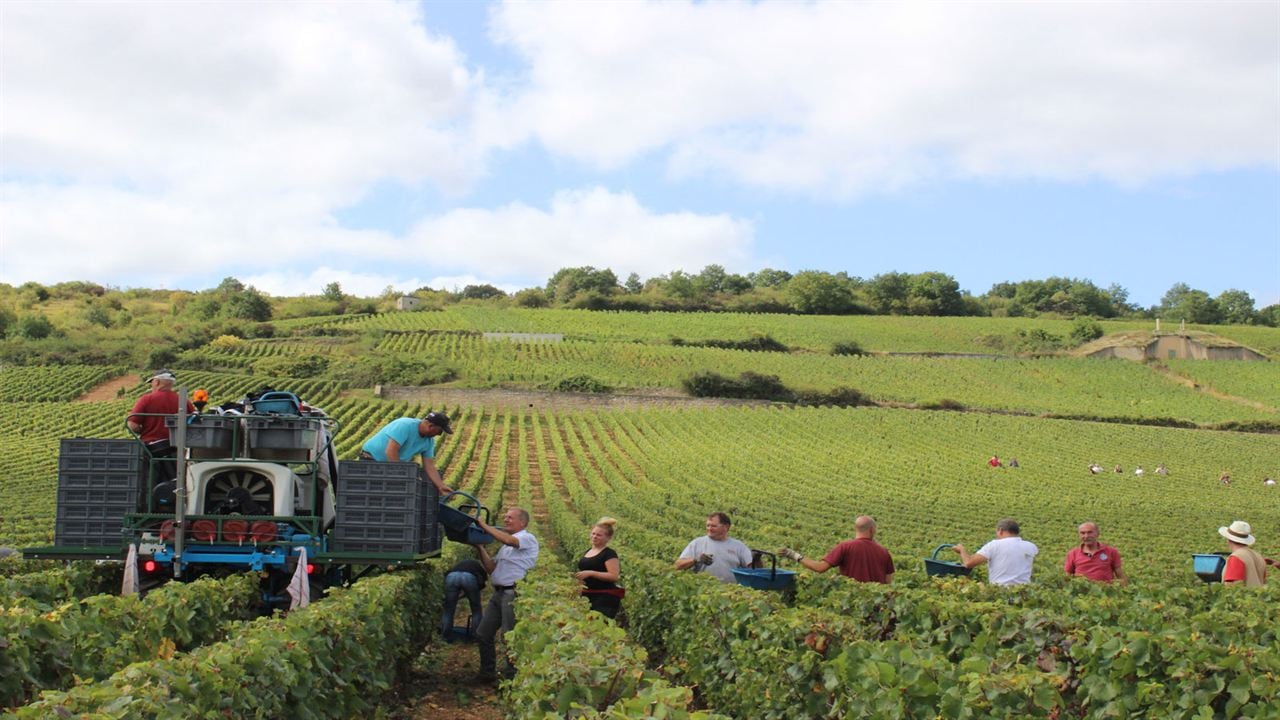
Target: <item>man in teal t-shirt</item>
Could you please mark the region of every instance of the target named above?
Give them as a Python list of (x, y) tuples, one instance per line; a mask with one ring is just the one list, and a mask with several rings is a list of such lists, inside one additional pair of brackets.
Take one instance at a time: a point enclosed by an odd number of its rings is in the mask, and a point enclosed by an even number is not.
[(412, 462), (415, 456), (419, 457), (424, 471), (442, 496), (452, 491), (444, 483), (434, 461), (436, 438), (442, 434), (452, 434), (449, 418), (441, 412), (431, 412), (421, 419), (408, 417), (395, 420), (386, 425), (363, 445), (360, 457), (381, 462)]

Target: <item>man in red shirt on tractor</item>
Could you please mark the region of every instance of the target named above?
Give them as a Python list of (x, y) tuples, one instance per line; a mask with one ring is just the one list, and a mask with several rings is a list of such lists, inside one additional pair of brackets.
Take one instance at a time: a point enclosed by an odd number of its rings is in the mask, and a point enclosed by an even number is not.
[(1122, 585), (1128, 585), (1128, 579), (1122, 569), (1122, 563), (1119, 552), (1115, 548), (1099, 542), (1099, 528), (1095, 522), (1085, 522), (1078, 526), (1080, 545), (1072, 549), (1067, 553), (1064, 564), (1064, 571), (1070, 576), (1082, 576), (1092, 581), (1109, 583), (1116, 579)]
[[(150, 391), (141, 396), (125, 420), (131, 432), (137, 433), (152, 459), (153, 474), (152, 479), (153, 485), (173, 480), (176, 474), (175, 461), (176, 449), (171, 446), (165, 416), (176, 414), (179, 407), (179, 396), (173, 389), (176, 379), (172, 371), (161, 369), (149, 378)], [(195, 406), (188, 401), (186, 413), (193, 414), (197, 411)]]
[(831, 549), (822, 560), (807, 559), (795, 550), (788, 548), (781, 548), (777, 554), (800, 563), (803, 567), (818, 573), (824, 573), (832, 567), (838, 567), (841, 574), (858, 581), (891, 584), (894, 573), (894, 566), (889, 552), (875, 541), (876, 523), (872, 517), (864, 515), (855, 520), (855, 538), (841, 542)]

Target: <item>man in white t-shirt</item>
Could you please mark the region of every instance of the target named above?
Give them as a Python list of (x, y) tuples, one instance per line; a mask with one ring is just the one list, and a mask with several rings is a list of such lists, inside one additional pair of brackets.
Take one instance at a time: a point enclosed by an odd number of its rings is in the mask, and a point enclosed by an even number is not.
[(1029, 583), (1031, 578), (1033, 562), (1038, 550), (1037, 546), (1020, 538), (1020, 526), (1014, 519), (1005, 518), (998, 522), (996, 528), (996, 539), (989, 542), (975, 553), (969, 554), (961, 543), (954, 545), (953, 550), (959, 554), (963, 565), (968, 569), (989, 563), (988, 579), (991, 583), (999, 585), (1017, 585)]
[(752, 560), (752, 553), (746, 545), (735, 539), (728, 537), (731, 521), (728, 515), (722, 512), (716, 512), (708, 516), (706, 523), (706, 535), (695, 539), (686, 546), (675, 563), (675, 568), (681, 570), (692, 568), (696, 572), (704, 571), (726, 583), (736, 582), (732, 570), (741, 567), (750, 567)]

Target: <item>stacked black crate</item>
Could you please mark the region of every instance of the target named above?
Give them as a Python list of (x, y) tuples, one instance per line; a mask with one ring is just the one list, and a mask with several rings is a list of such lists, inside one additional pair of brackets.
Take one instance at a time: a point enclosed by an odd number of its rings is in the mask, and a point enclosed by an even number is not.
[(55, 545), (69, 547), (107, 547), (124, 548), (123, 521), (125, 515), (136, 511), (145, 475), (146, 464), (141, 445), (133, 440), (89, 439), (61, 439), (55, 533)]
[(390, 463), (341, 461), (336, 501), (337, 516), (333, 534), (333, 550), (339, 552), (408, 555), (421, 553), (423, 531), (421, 522), (426, 491), (418, 477), (419, 465), (403, 462)]

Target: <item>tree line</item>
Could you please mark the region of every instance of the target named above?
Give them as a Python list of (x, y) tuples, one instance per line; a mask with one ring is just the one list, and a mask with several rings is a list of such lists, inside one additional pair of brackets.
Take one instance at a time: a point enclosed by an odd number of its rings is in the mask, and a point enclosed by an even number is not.
[[(709, 265), (696, 275), (678, 270), (643, 281), (635, 272), (621, 282), (612, 270), (585, 266), (559, 269), (542, 288), (530, 288), (515, 293), (512, 299), (519, 306), (649, 311), (718, 311), (817, 314), (1030, 317), (1045, 315), (1105, 318), (1156, 318), (1200, 324), (1257, 324), (1280, 327), (1280, 304), (1256, 310), (1254, 298), (1242, 290), (1228, 289), (1215, 297), (1180, 282), (1172, 286), (1157, 305), (1144, 308), (1130, 302), (1128, 291), (1117, 283), (1101, 289), (1090, 280), (1064, 277), (998, 283), (979, 297), (961, 289), (954, 277), (937, 271), (914, 273), (890, 272), (863, 279), (846, 273), (809, 270), (794, 273), (768, 268), (746, 274), (729, 273), (721, 265)], [(489, 284), (465, 287), (460, 295), (465, 298), (499, 298), (507, 295)]]

